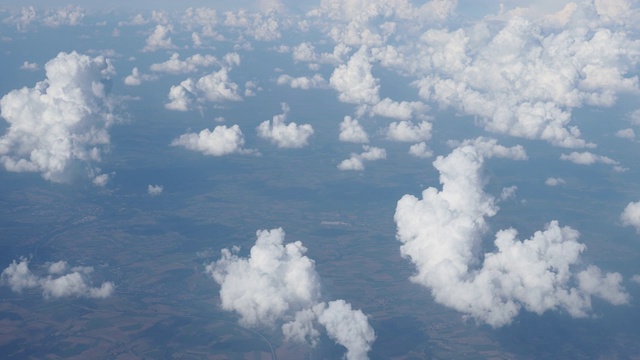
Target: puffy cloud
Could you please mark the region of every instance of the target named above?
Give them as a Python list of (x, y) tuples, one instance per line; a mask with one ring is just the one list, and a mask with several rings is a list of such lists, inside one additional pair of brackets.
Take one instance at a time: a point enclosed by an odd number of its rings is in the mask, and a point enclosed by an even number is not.
[[(639, 79), (632, 73), (639, 60), (640, 44), (625, 32), (599, 28), (590, 29), (582, 24), (574, 25), (558, 30), (546, 29), (542, 21), (524, 12), (503, 13), (501, 18), (480, 21), (470, 28), (453, 31), (431, 29), (425, 32), (412, 52), (404, 53), (405, 61), (398, 67), (422, 78), (415, 83), (423, 99), (437, 102), (443, 107), (453, 107), (466, 114), (477, 116), (487, 130), (532, 139), (543, 139), (557, 146), (576, 148), (594, 146), (582, 139), (578, 128), (570, 125), (572, 109), (586, 105), (599, 106), (612, 106), (620, 93), (637, 92)], [(588, 7), (585, 2), (578, 6)]]
[(564, 179), (560, 178), (556, 178), (550, 177), (545, 180), (545, 184), (549, 186), (556, 186), (565, 184), (566, 182)]
[(597, 163), (612, 165), (615, 171), (619, 172), (623, 172), (627, 170), (627, 169), (621, 166), (619, 162), (605, 156), (599, 155), (594, 154), (588, 151), (583, 152), (573, 152), (569, 154), (561, 154), (560, 159), (562, 160), (569, 161), (576, 164), (585, 165), (591, 165)]
[(110, 178), (109, 174), (101, 174), (99, 175), (95, 175), (92, 180), (93, 184), (99, 187), (103, 187), (106, 186), (106, 185), (110, 179)]
[(230, 81), (227, 68), (223, 68), (218, 71), (202, 77), (195, 81), (190, 78), (186, 79), (176, 86), (172, 86), (168, 95), (170, 102), (164, 105), (168, 110), (186, 111), (190, 110), (195, 106), (194, 102), (201, 103), (208, 101), (212, 102), (235, 101), (243, 100), (238, 93), (238, 85)]
[(173, 31), (173, 27), (170, 25), (166, 25), (158, 24), (155, 28), (151, 35), (146, 39), (146, 44), (142, 51), (147, 52), (153, 52), (162, 49), (174, 49), (175, 47), (172, 42), (172, 38), (168, 36)]
[(305, 255), (306, 249), (300, 241), (284, 244), (285, 233), (282, 228), (258, 231), (256, 243), (251, 249), (249, 258), (242, 258), (237, 255), (239, 248), (223, 249), (221, 259), (208, 265), (205, 270), (221, 286), (220, 293), (221, 305), (224, 310), (237, 312), (240, 316), (240, 323), (245, 326), (256, 326), (260, 325), (273, 327), (277, 321), (300, 310), (310, 307), (318, 301), (320, 294), (318, 275), (315, 270), (315, 263)]
[(423, 121), (417, 125), (410, 121), (402, 121), (398, 122), (392, 122), (385, 131), (387, 139), (404, 142), (419, 142), (431, 139), (432, 124), (427, 121)]
[(361, 47), (349, 60), (347, 64), (343, 64), (337, 67), (332, 74), (330, 81), (331, 86), (340, 93), (338, 97), (340, 101), (348, 103), (362, 104), (364, 103), (371, 104), (379, 102), (379, 80), (373, 77), (371, 72), (372, 68), (369, 58), (369, 51), (367, 47)]
[(630, 139), (635, 139), (635, 134), (634, 130), (630, 128), (625, 128), (627, 129), (622, 129), (617, 131), (615, 134), (616, 137)]
[(15, 260), (7, 267), (3, 270), (0, 276), (0, 282), (4, 285), (10, 286), (13, 292), (21, 293), (24, 289), (39, 288), (42, 290), (43, 297), (48, 298), (76, 297), (99, 298), (105, 298), (111, 296), (115, 289), (113, 282), (105, 282), (99, 287), (92, 287), (89, 276), (93, 271), (93, 267), (76, 267), (69, 269), (66, 262), (62, 261), (50, 264), (48, 268), (49, 275), (45, 276), (38, 276), (32, 273), (28, 266), (29, 261), (23, 257), (18, 264)]
[(8, 171), (21, 172), (39, 172), (45, 179), (56, 182), (65, 182), (75, 176), (79, 170), (89, 169), (91, 175), (96, 175), (90, 164), (100, 161), (102, 153), (108, 150), (110, 139), (108, 130), (117, 118), (114, 113), (115, 99), (108, 94), (109, 84), (108, 76), (114, 72), (109, 60), (101, 56), (93, 58), (73, 52), (69, 54), (61, 53), (45, 64), (46, 79), (37, 83), (33, 88), (24, 88), (10, 92), (0, 99), (1, 115), (9, 124), (6, 134), (0, 137), (0, 162)]
[(369, 324), (366, 316), (359, 310), (353, 310), (350, 304), (342, 300), (330, 301), (327, 306), (318, 317), (318, 322), (326, 328), (328, 336), (340, 344), (347, 348), (346, 359), (352, 360), (361, 359), (368, 359), (367, 354), (370, 350), (371, 346), (375, 339), (375, 332)]
[(578, 242), (579, 232), (569, 227), (560, 227), (557, 221), (550, 222), (544, 230), (535, 232), (529, 239), (519, 240), (515, 229), (499, 230), (495, 238), (496, 252), (482, 254), (482, 239), (488, 228), (485, 218), (494, 216), (499, 211), (494, 196), (484, 192), (485, 179), (482, 174), (485, 159), (491, 157), (525, 158), (521, 149), (500, 147), (493, 141), (477, 139), (463, 142), (446, 157), (440, 156), (434, 161), (434, 166), (440, 173), (441, 190), (432, 187), (423, 191), (421, 200), (409, 194), (399, 200), (396, 209), (397, 239), (402, 242), (401, 255), (413, 262), (417, 270), (410, 280), (430, 289), (436, 301), (464, 313), (481, 322), (497, 327), (509, 324), (522, 309), (540, 314), (550, 310), (564, 310), (574, 317), (586, 317), (591, 309), (591, 297), (596, 296), (615, 304), (627, 303), (629, 297), (620, 284), (621, 276), (616, 273), (603, 274), (596, 266), (576, 273), (577, 266), (583, 262), (579, 255), (587, 248)]
[(374, 161), (382, 159), (386, 159), (386, 150), (381, 148), (363, 145), (364, 152), (359, 154), (355, 153), (352, 153), (350, 158), (344, 160), (337, 165), (337, 168), (344, 171), (347, 170), (351, 170), (360, 171), (364, 170), (364, 161)]
[(319, 276), (315, 269), (315, 263), (305, 255), (306, 249), (300, 241), (284, 244), (285, 233), (282, 228), (268, 230), (258, 230), (256, 244), (250, 250), (248, 259), (237, 256), (240, 248), (222, 249), (220, 259), (206, 266), (206, 271), (220, 286), (220, 295), (221, 305), (224, 310), (237, 312), (240, 317), (240, 325), (251, 327), (265, 326), (272, 327), (282, 324), (281, 328), (286, 340), (305, 342), (314, 347), (318, 342), (320, 333), (316, 327), (318, 323), (325, 328), (329, 337), (347, 348), (346, 359), (366, 359), (376, 335), (368, 322), (368, 318), (359, 310), (353, 310), (350, 304), (342, 300), (332, 301), (328, 303), (319, 302), (320, 296)]
[(283, 74), (278, 77), (276, 81), (278, 85), (288, 85), (292, 88), (299, 88), (304, 90), (320, 88), (327, 88), (328, 84), (326, 80), (319, 74), (315, 74), (311, 77), (293, 77), (289, 75)]
[(517, 186), (509, 186), (511, 187), (506, 187), (502, 189), (499, 199), (502, 201), (508, 200), (513, 198), (516, 196)]
[(633, 125), (640, 125), (640, 109), (637, 109), (627, 114), (627, 117)]
[(71, 5), (65, 6), (67, 7), (57, 9), (49, 10), (45, 16), (43, 21), (46, 26), (54, 27), (58, 27), (62, 25), (67, 25), (72, 26), (79, 25), (81, 21), (85, 15), (85, 10), (79, 7), (74, 7)]
[(375, 115), (403, 120), (407, 120), (426, 111), (428, 107), (419, 101), (410, 102), (404, 101), (399, 102), (391, 100), (390, 98), (385, 98), (371, 106), (366, 106), (360, 111), (368, 111), (371, 116)]
[(267, 139), (272, 143), (276, 145), (280, 148), (299, 148), (307, 146), (309, 137), (315, 132), (310, 124), (297, 125), (295, 122), (285, 123), (290, 109), (287, 104), (283, 103), (281, 104), (283, 113), (273, 116), (272, 121), (266, 120), (260, 124), (257, 128), (258, 135), (262, 138)]
[(620, 216), (621, 223), (625, 226), (632, 226), (636, 229), (639, 234), (640, 232), (640, 202), (630, 202), (623, 211)]
[(409, 154), (419, 158), (429, 158), (433, 156), (433, 152), (429, 149), (425, 142), (421, 142), (410, 146), (409, 150)]
[(244, 29), (244, 33), (259, 41), (273, 41), (278, 39), (281, 37), (279, 24), (276, 16), (276, 12), (272, 11), (265, 13), (248, 13), (245, 9), (241, 9), (236, 12), (228, 11), (224, 13), (225, 17), (224, 24), (230, 27), (235, 27)]
[(132, 86), (139, 86), (144, 81), (153, 81), (158, 79), (159, 78), (155, 75), (149, 74), (141, 74), (136, 66), (132, 70), (132, 74), (127, 76), (123, 81), (124, 81), (125, 85)]
[(245, 140), (240, 128), (237, 124), (230, 127), (223, 125), (215, 126), (213, 132), (208, 129), (204, 129), (198, 133), (186, 133), (175, 139), (171, 142), (171, 146), (181, 146), (189, 150), (201, 152), (205, 155), (218, 156), (222, 156), (236, 153), (239, 154), (248, 154), (255, 153), (255, 150), (243, 148)]
[(33, 21), (37, 20), (37, 14), (35, 8), (31, 6), (21, 8), (19, 15), (17, 14), (11, 16), (3, 20), (3, 23), (15, 24), (17, 31), (25, 31)]
[(368, 143), (369, 139), (368, 135), (364, 129), (359, 123), (357, 119), (353, 119), (349, 116), (345, 116), (343, 120), (340, 124), (340, 129), (339, 140), (344, 142), (363, 143)]
[(39, 67), (37, 63), (32, 63), (27, 61), (23, 61), (25, 62), (20, 66), (20, 69), (25, 70), (34, 71), (39, 70)]
[(219, 64), (219, 63), (215, 56), (207, 54), (207, 55), (196, 54), (180, 61), (178, 53), (173, 53), (170, 58), (170, 59), (162, 63), (155, 63), (150, 66), (150, 71), (160, 72), (164, 72), (173, 74), (190, 73), (197, 71), (199, 67), (208, 67)]
[(153, 185), (149, 184), (147, 190), (148, 194), (151, 196), (156, 196), (160, 195), (163, 191), (163, 186), (161, 185)]

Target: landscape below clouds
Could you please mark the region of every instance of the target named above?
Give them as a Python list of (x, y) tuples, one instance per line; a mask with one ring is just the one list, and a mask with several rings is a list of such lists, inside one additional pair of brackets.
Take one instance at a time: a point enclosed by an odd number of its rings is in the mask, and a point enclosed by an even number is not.
[(0, 234), (0, 352), (10, 358), (187, 358), (331, 359), (488, 358), (631, 358), (640, 354), (640, 310), (640, 161), (638, 157), (640, 30), (640, 6), (635, 0), (512, 1), (422, 0), (239, 1), (233, 4), (116, 2), (100, 4), (78, 1), (60, 6), (41, 2), (26, 5), (12, 0), (0, 7)]

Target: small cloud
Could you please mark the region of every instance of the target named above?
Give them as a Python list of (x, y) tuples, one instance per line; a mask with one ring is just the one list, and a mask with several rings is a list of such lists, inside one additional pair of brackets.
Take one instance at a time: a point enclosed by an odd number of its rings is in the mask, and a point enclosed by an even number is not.
[(623, 226), (633, 226), (640, 235), (640, 201), (638, 202), (630, 202), (626, 207), (620, 216), (621, 221)]
[(556, 186), (565, 184), (566, 182), (564, 179), (560, 178), (556, 178), (550, 177), (545, 180), (545, 184), (549, 186)]
[(33, 63), (26, 61), (20, 66), (21, 71), (22, 70), (34, 71), (39, 70), (39, 66), (37, 63)]
[(154, 196), (156, 196), (160, 195), (163, 191), (163, 186), (161, 185), (153, 185), (149, 184), (147, 190), (148, 194), (153, 197)]
[(48, 298), (78, 297), (95, 298), (105, 298), (111, 296), (115, 289), (113, 282), (105, 282), (99, 287), (92, 287), (89, 276), (93, 271), (93, 267), (74, 267), (70, 269), (65, 261), (61, 261), (49, 264), (48, 269), (48, 275), (44, 276), (39, 276), (31, 272), (28, 266), (29, 262), (26, 258), (21, 258), (19, 262), (14, 261), (6, 268), (2, 272), (0, 276), (0, 284), (10, 287), (13, 292), (20, 293), (25, 289), (38, 288), (42, 290), (43, 297)]
[(424, 159), (429, 158), (433, 156), (433, 152), (430, 150), (425, 142), (421, 142), (410, 146), (409, 150), (409, 154), (419, 158), (423, 158)]
[(295, 122), (285, 123), (290, 109), (287, 104), (283, 103), (281, 104), (283, 113), (278, 115), (273, 116), (272, 121), (267, 120), (261, 123), (257, 128), (258, 135), (262, 138), (267, 139), (272, 143), (276, 145), (280, 148), (302, 148), (308, 144), (308, 140), (314, 132), (313, 127), (309, 124), (298, 125)]
[(617, 131), (615, 134), (616, 137), (628, 139), (635, 139), (635, 133), (633, 129), (629, 128), (625, 129), (622, 129)]
[(345, 116), (343, 120), (340, 125), (340, 129), (339, 140), (344, 142), (361, 143), (368, 143), (369, 139), (368, 135), (364, 129), (359, 123), (357, 119), (353, 119), (349, 116)]
[(142, 51), (145, 52), (152, 52), (163, 49), (172, 49), (177, 48), (173, 45), (171, 37), (168, 36), (173, 31), (173, 27), (170, 25), (166, 25), (157, 24), (153, 32), (146, 40), (146, 44)]
[(171, 146), (181, 146), (189, 150), (201, 152), (205, 155), (216, 156), (222, 156), (232, 154), (251, 154), (256, 153), (256, 150), (248, 149), (243, 148), (245, 140), (240, 128), (237, 124), (230, 127), (225, 125), (215, 126), (213, 132), (206, 128), (198, 133), (186, 133), (171, 142)]
[(386, 150), (381, 148), (363, 145), (364, 152), (359, 154), (355, 153), (352, 153), (350, 158), (344, 160), (337, 165), (337, 169), (344, 171), (350, 170), (355, 171), (360, 171), (364, 170), (364, 161), (374, 161), (382, 159), (386, 159)]

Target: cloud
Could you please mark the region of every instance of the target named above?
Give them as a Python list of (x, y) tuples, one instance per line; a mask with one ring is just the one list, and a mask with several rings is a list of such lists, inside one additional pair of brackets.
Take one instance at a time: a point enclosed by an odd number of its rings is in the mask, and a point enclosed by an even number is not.
[(152, 52), (163, 49), (172, 49), (177, 48), (173, 45), (171, 37), (168, 35), (173, 32), (173, 28), (171, 25), (167, 25), (157, 24), (152, 33), (146, 40), (146, 44), (142, 51), (145, 52)]
[(239, 101), (243, 99), (238, 94), (239, 88), (237, 84), (229, 80), (228, 73), (229, 69), (223, 68), (218, 71), (202, 77), (195, 81), (190, 78), (186, 79), (176, 86), (172, 86), (168, 95), (170, 102), (164, 105), (166, 109), (180, 111), (187, 111), (200, 106), (199, 104), (207, 101), (212, 102)]
[(163, 186), (161, 185), (153, 185), (149, 184), (147, 190), (148, 194), (151, 196), (156, 196), (160, 195), (163, 191)]
[(363, 143), (368, 143), (369, 139), (368, 135), (364, 129), (359, 123), (357, 119), (353, 119), (349, 116), (345, 116), (343, 120), (340, 124), (340, 129), (339, 140), (344, 142)]
[(225, 17), (224, 23), (226, 26), (244, 29), (244, 33), (259, 41), (273, 41), (279, 39), (281, 36), (279, 23), (275, 11), (270, 11), (263, 14), (259, 12), (253, 13), (248, 13), (245, 9), (241, 9), (236, 12), (228, 11), (224, 13)]
[(297, 77), (295, 78), (289, 75), (283, 74), (278, 77), (276, 81), (277, 85), (288, 85), (292, 88), (297, 88), (305, 90), (312, 89), (320, 89), (327, 88), (328, 84), (326, 80), (319, 74), (315, 74), (311, 77)]
[(625, 208), (623, 212), (621, 213), (620, 217), (621, 223), (622, 221), (623, 226), (633, 226), (639, 234), (640, 232), (640, 202), (630, 202)]
[(367, 354), (370, 350), (371, 346), (375, 339), (375, 335), (374, 331), (368, 323), (367, 317), (359, 310), (353, 310), (350, 304), (342, 300), (330, 301), (327, 306), (318, 317), (318, 322), (325, 327), (330, 338), (347, 348), (346, 359), (367, 359)]
[(503, 188), (499, 198), (500, 201), (505, 201), (513, 198), (516, 196), (517, 186), (512, 186)]
[(549, 186), (556, 186), (565, 184), (566, 182), (564, 179), (560, 178), (556, 178), (550, 177), (545, 180), (545, 184)]
[[(560, 29), (549, 29), (541, 18), (536, 18), (533, 12), (522, 11), (504, 12), (497, 18), (489, 17), (467, 28), (452, 30), (430, 29), (421, 34), (421, 41), (409, 52), (403, 52), (402, 65), (393, 66), (421, 78), (415, 83), (423, 100), (436, 102), (443, 108), (452, 107), (461, 112), (478, 118), (486, 130), (531, 139), (542, 139), (556, 146), (571, 148), (594, 147), (583, 139), (578, 128), (571, 125), (573, 109), (587, 105), (610, 107), (616, 102), (618, 94), (638, 92), (638, 78), (633, 72), (638, 63), (637, 55), (640, 45), (624, 29), (618, 30), (604, 28), (591, 18), (580, 24), (570, 24)], [(588, 13), (589, 2), (581, 2), (579, 13)]]
[(25, 70), (34, 71), (39, 70), (39, 66), (37, 63), (33, 63), (26, 61), (24, 61), (24, 62), (20, 67), (21, 70)]
[(482, 239), (489, 229), (485, 219), (498, 213), (495, 197), (484, 192), (485, 178), (482, 174), (485, 159), (492, 157), (526, 158), (521, 149), (504, 147), (482, 138), (464, 142), (445, 157), (439, 156), (434, 162), (434, 166), (440, 173), (441, 190), (432, 187), (423, 191), (421, 200), (409, 194), (398, 201), (394, 218), (397, 225), (397, 238), (402, 244), (400, 253), (417, 267), (411, 280), (429, 289), (437, 302), (462, 312), (478, 321), (497, 327), (510, 324), (522, 309), (540, 314), (550, 310), (563, 310), (575, 317), (586, 317), (591, 309), (591, 297), (596, 296), (617, 305), (628, 302), (628, 295), (620, 284), (622, 277), (617, 273), (602, 274), (598, 268), (591, 266), (580, 272), (578, 267), (583, 261), (579, 256), (587, 247), (578, 242), (579, 232), (569, 227), (560, 227), (557, 221), (551, 221), (544, 230), (535, 232), (529, 239), (519, 241), (515, 228), (497, 231), (494, 243), (497, 251), (482, 253)]
[(223, 125), (215, 126), (213, 132), (208, 129), (204, 129), (198, 133), (186, 133), (175, 139), (171, 142), (171, 146), (181, 146), (189, 150), (201, 152), (205, 155), (218, 156), (222, 156), (232, 154), (251, 154), (257, 151), (243, 148), (245, 140), (240, 128), (237, 124), (230, 127)]
[(368, 111), (371, 116), (380, 116), (403, 120), (408, 120), (415, 116), (425, 112), (429, 108), (420, 101), (409, 102), (405, 101), (398, 102), (392, 100), (389, 98), (385, 98), (371, 106), (363, 107), (361, 111)]
[(280, 148), (302, 148), (308, 144), (308, 140), (314, 131), (310, 124), (297, 125), (295, 122), (285, 123), (290, 109), (287, 104), (283, 103), (281, 104), (283, 113), (278, 115), (273, 116), (272, 121), (267, 120), (263, 122), (256, 128), (259, 136), (262, 138), (267, 139), (272, 143), (276, 145)]
[(347, 170), (351, 170), (360, 171), (364, 170), (364, 161), (374, 161), (382, 159), (386, 159), (386, 150), (381, 148), (363, 145), (364, 152), (359, 154), (355, 153), (352, 153), (350, 158), (344, 160), (337, 165), (337, 168), (344, 171)]
[(569, 161), (575, 164), (584, 165), (590, 165), (598, 163), (603, 164), (612, 165), (615, 172), (623, 172), (627, 170), (627, 168), (622, 167), (619, 162), (612, 159), (608, 157), (594, 154), (588, 151), (583, 152), (573, 152), (569, 154), (561, 154), (560, 159), (562, 160)]
[(634, 130), (630, 128), (625, 128), (627, 129), (622, 129), (617, 131), (615, 134), (616, 137), (628, 139), (635, 139), (635, 134)]
[(379, 102), (379, 80), (373, 77), (371, 72), (372, 66), (369, 59), (370, 57), (368, 47), (362, 47), (353, 55), (352, 55), (348, 62), (337, 67), (332, 74), (330, 81), (331, 86), (339, 93), (338, 97), (341, 102), (359, 104), (365, 103), (370, 104)]
[(209, 67), (215, 65), (219, 65), (219, 63), (215, 56), (207, 54), (207, 55), (196, 54), (189, 57), (184, 60), (179, 60), (179, 53), (173, 53), (170, 58), (170, 59), (162, 63), (155, 63), (150, 66), (150, 70), (156, 72), (162, 72), (174, 74), (189, 73), (195, 72), (202, 67)]
[(107, 174), (102, 174), (98, 175), (95, 175), (92, 180), (93, 184), (99, 187), (105, 187), (108, 182), (110, 178), (111, 177)]
[(62, 25), (66, 25), (71, 26), (79, 25), (82, 20), (85, 16), (85, 10), (77, 6), (68, 5), (68, 6), (61, 8), (56, 9), (48, 10), (43, 20), (45, 25), (51, 27), (58, 27)]
[(50, 264), (48, 269), (49, 275), (45, 276), (38, 276), (32, 273), (28, 266), (29, 261), (23, 257), (18, 264), (15, 260), (7, 267), (3, 270), (0, 276), (0, 283), (7, 286), (11, 287), (12, 291), (19, 293), (26, 289), (39, 288), (42, 290), (43, 297), (48, 298), (76, 297), (97, 298), (105, 298), (111, 296), (115, 289), (113, 282), (105, 282), (99, 287), (92, 287), (89, 276), (93, 271), (93, 267), (76, 267), (69, 269), (67, 263), (63, 261)]
[(431, 136), (432, 124), (427, 121), (423, 121), (417, 125), (410, 121), (402, 121), (398, 122), (392, 122), (385, 131), (387, 139), (396, 141), (407, 142), (418, 142), (430, 140)]
[(141, 74), (136, 66), (132, 70), (132, 74), (125, 77), (124, 81), (125, 85), (132, 86), (139, 86), (144, 81), (153, 81), (158, 79), (159, 78), (155, 75), (149, 74)]
[(433, 152), (430, 150), (425, 142), (421, 142), (410, 146), (409, 150), (409, 154), (419, 158), (429, 158), (433, 156)]
[(637, 109), (627, 114), (627, 117), (633, 125), (640, 125), (640, 109)]
[(24, 31), (28, 28), (31, 23), (37, 20), (38, 16), (34, 7), (32, 6), (25, 7), (21, 7), (20, 14), (13, 15), (3, 20), (3, 23), (13, 24), (16, 25), (16, 29), (19, 31)]
[(314, 346), (318, 344), (320, 333), (316, 327), (318, 323), (325, 328), (329, 337), (347, 348), (346, 359), (366, 359), (376, 335), (368, 322), (368, 318), (359, 310), (353, 310), (350, 304), (341, 299), (327, 303), (321, 302), (320, 280), (315, 268), (315, 263), (305, 255), (307, 250), (300, 241), (284, 244), (285, 233), (282, 228), (268, 230), (258, 230), (256, 244), (250, 249), (248, 259), (237, 256), (240, 248), (222, 249), (220, 259), (206, 266), (206, 271), (220, 286), (220, 295), (221, 305), (224, 310), (236, 312), (240, 317), (239, 324), (249, 327), (257, 327), (264, 326), (272, 328), (280, 325), (286, 340), (302, 342)]
[(116, 101), (109, 93), (109, 77), (114, 71), (109, 60), (101, 56), (93, 58), (73, 52), (61, 53), (45, 64), (46, 79), (37, 83), (33, 88), (24, 88), (10, 92), (0, 99), (1, 115), (9, 124), (6, 134), (0, 137), (0, 162), (8, 171), (19, 172), (39, 172), (43, 178), (55, 182), (66, 182), (82, 171), (98, 176), (92, 168), (92, 164), (100, 161), (103, 153), (108, 151), (110, 140), (108, 129), (118, 119), (114, 112)]

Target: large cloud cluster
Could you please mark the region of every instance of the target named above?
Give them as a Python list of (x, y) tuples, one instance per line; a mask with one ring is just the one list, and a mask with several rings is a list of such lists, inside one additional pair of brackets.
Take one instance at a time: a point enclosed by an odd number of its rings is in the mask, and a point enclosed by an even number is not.
[(321, 302), (320, 284), (314, 261), (305, 256), (306, 249), (300, 241), (284, 244), (285, 233), (282, 228), (258, 231), (256, 243), (250, 250), (249, 258), (238, 257), (239, 248), (223, 249), (219, 260), (207, 265), (206, 271), (220, 286), (221, 305), (224, 310), (234, 311), (240, 315), (240, 323), (244, 326), (252, 327), (265, 326), (270, 327), (281, 326), (286, 339), (306, 342), (313, 346), (317, 344), (320, 333), (316, 326), (322, 325), (330, 338), (347, 348), (347, 359), (365, 359), (375, 338), (375, 334), (368, 322), (368, 318), (359, 310), (355, 310), (343, 300)]
[(587, 316), (591, 308), (591, 296), (597, 296), (613, 304), (624, 304), (630, 299), (621, 285), (622, 277), (617, 273), (603, 273), (594, 265), (581, 270), (581, 254), (587, 247), (578, 242), (579, 232), (571, 228), (559, 226), (557, 221), (550, 222), (544, 230), (535, 232), (529, 239), (519, 240), (515, 229), (499, 230), (494, 241), (497, 251), (483, 253), (482, 240), (488, 229), (486, 218), (494, 216), (498, 211), (495, 197), (484, 192), (485, 179), (482, 170), (486, 158), (497, 157), (524, 159), (526, 155), (521, 147), (506, 148), (493, 141), (480, 138), (464, 142), (445, 157), (439, 156), (434, 162), (434, 166), (440, 173), (441, 190), (432, 187), (423, 191), (421, 200), (409, 194), (399, 200), (396, 209), (397, 239), (402, 242), (401, 254), (413, 262), (417, 270), (411, 280), (430, 289), (436, 301), (469, 315), (478, 321), (497, 327), (509, 324), (522, 308), (540, 314), (549, 310), (563, 310), (575, 317)]
[[(631, 75), (639, 60), (640, 42), (629, 37), (624, 30), (615, 31), (598, 27), (590, 29), (582, 24), (569, 23), (559, 29), (551, 28), (545, 24), (546, 17), (534, 17), (531, 12), (513, 10), (489, 21), (480, 21), (471, 28), (453, 31), (430, 29), (421, 36), (421, 41), (412, 47), (414, 51), (400, 67), (414, 70), (414, 74), (424, 73), (420, 80), (415, 82), (423, 99), (436, 102), (444, 107), (453, 107), (466, 114), (479, 117), (486, 130), (531, 139), (542, 139), (558, 146), (573, 148), (589, 147), (593, 145), (582, 139), (578, 128), (571, 125), (572, 109), (586, 105), (597, 106), (610, 106), (614, 104), (619, 93), (638, 91), (638, 77)], [(567, 20), (576, 21), (579, 11)]]
[(24, 289), (39, 288), (42, 290), (43, 297), (48, 298), (76, 297), (99, 298), (105, 298), (111, 296), (115, 289), (113, 282), (105, 282), (99, 287), (92, 287), (89, 275), (95, 270), (91, 267), (77, 267), (69, 268), (67, 262), (63, 261), (49, 264), (47, 271), (49, 275), (43, 276), (35, 275), (29, 268), (27, 259), (22, 258), (19, 262), (14, 261), (6, 268), (2, 272), (0, 276), (0, 283), (10, 287), (14, 292), (21, 293)]
[(101, 56), (93, 58), (73, 52), (59, 54), (45, 65), (46, 79), (37, 83), (33, 88), (24, 88), (10, 92), (0, 99), (1, 116), (10, 124), (6, 134), (0, 137), (0, 162), (8, 171), (23, 172), (39, 172), (45, 179), (57, 182), (68, 181), (80, 172), (88, 173), (92, 177), (100, 176), (99, 169), (92, 167), (92, 163), (99, 162), (103, 153), (107, 151), (110, 143), (109, 128), (117, 118), (114, 114), (115, 99), (109, 95), (109, 76), (114, 72), (109, 60)]

